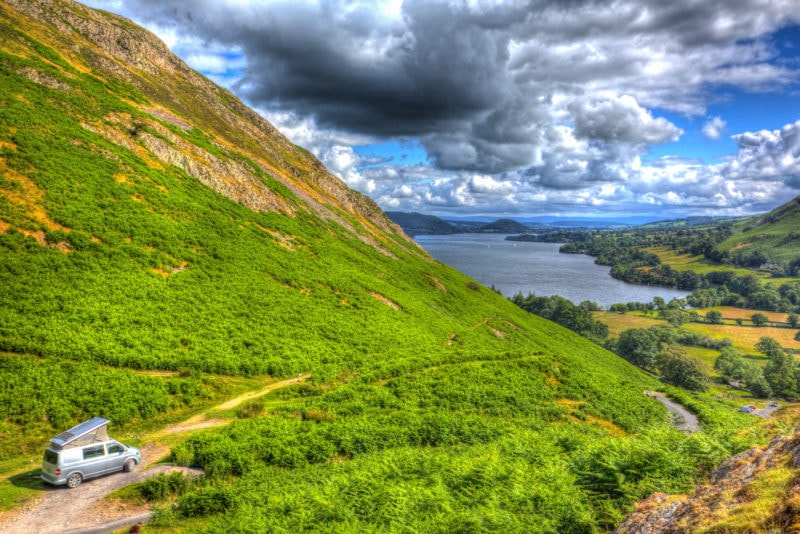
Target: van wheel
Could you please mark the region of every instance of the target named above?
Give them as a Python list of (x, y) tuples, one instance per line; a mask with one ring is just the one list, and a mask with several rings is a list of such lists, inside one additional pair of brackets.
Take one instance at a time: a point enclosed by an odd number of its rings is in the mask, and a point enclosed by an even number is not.
[(137, 462), (133, 459), (128, 459), (124, 464), (123, 468), (124, 472), (131, 472), (135, 470), (137, 465)]
[(73, 473), (75, 474), (70, 475), (67, 480), (67, 486), (70, 488), (75, 488), (79, 486), (81, 484), (82, 480), (82, 476), (78, 473)]

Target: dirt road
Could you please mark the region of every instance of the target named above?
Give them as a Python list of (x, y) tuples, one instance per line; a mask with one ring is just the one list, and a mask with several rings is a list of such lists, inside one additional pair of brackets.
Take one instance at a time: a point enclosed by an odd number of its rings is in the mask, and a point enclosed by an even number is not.
[(139, 521), (145, 522), (150, 518), (151, 510), (149, 506), (136, 506), (128, 504), (109, 504), (102, 499), (107, 495), (121, 488), (161, 473), (167, 473), (178, 470), (183, 472), (201, 474), (199, 470), (168, 465), (150, 465), (169, 454), (169, 447), (159, 442), (159, 438), (167, 435), (227, 424), (231, 420), (219, 418), (207, 418), (207, 412), (231, 409), (246, 401), (307, 379), (310, 375), (300, 375), (295, 378), (273, 383), (253, 392), (247, 392), (192, 417), (181, 423), (169, 426), (145, 438), (145, 443), (140, 447), (143, 458), (143, 468), (131, 473), (118, 473), (83, 482), (80, 486), (74, 489), (48, 486), (37, 498), (25, 503), (19, 508), (0, 515), (0, 534), (101, 534), (129, 527)]
[(672, 417), (672, 421), (676, 428), (685, 432), (695, 432), (699, 430), (699, 422), (696, 416), (679, 404), (669, 399), (659, 392), (646, 391), (645, 394), (658, 400), (666, 406)]
[[(99, 502), (108, 494), (130, 484), (136, 483), (160, 473), (167, 473), (178, 470), (185, 472), (195, 472), (199, 474), (200, 470), (164, 465), (160, 465), (129, 473), (114, 474), (83, 482), (78, 488), (55, 487), (46, 489), (44, 497), (11, 512), (7, 521), (4, 516), (0, 524), (0, 532), (12, 534), (61, 534), (72, 532), (82, 532), (103, 527), (111, 522), (120, 524), (116, 528), (124, 528), (132, 517), (149, 517), (150, 510), (145, 507), (119, 506), (108, 506)], [(133, 521), (131, 525), (143, 519), (139, 518)]]

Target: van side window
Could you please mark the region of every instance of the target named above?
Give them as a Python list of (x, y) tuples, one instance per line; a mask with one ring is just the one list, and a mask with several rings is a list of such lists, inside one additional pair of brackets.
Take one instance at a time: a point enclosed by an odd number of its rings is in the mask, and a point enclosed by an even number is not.
[(122, 445), (118, 443), (111, 443), (109, 444), (108, 445), (108, 454), (113, 454), (120, 453), (124, 451), (124, 449)]
[(85, 447), (83, 450), (83, 457), (85, 460), (95, 458), (101, 457), (105, 455), (104, 446), (103, 444), (95, 446), (89, 447)]

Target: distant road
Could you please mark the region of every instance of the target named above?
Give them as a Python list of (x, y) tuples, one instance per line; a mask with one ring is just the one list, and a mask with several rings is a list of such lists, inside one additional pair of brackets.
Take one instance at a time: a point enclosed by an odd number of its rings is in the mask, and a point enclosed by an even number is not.
[(774, 411), (778, 409), (778, 406), (770, 406), (768, 405), (763, 408), (754, 410), (751, 414), (759, 416), (766, 418), (769, 418)]
[(646, 395), (655, 398), (663, 403), (672, 415), (672, 421), (676, 428), (682, 431), (689, 432), (695, 432), (699, 430), (699, 422), (696, 416), (681, 405), (669, 399), (659, 392), (645, 391)]

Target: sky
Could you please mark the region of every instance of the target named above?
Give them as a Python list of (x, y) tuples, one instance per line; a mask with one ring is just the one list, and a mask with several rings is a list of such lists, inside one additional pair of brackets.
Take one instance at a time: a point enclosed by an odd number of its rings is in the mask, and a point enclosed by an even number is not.
[(797, 0), (556, 0), (462, 1), (414, 0), (82, 0), (87, 5), (120, 14), (156, 33), (191, 67), (232, 91), (295, 142), (313, 152), (333, 173), (389, 211), (413, 211), (445, 217), (486, 216), (520, 218), (542, 216), (613, 218), (641, 215), (655, 219), (703, 215), (743, 215), (767, 211), (800, 195), (800, 7)]

